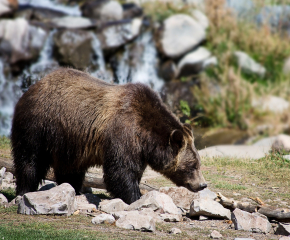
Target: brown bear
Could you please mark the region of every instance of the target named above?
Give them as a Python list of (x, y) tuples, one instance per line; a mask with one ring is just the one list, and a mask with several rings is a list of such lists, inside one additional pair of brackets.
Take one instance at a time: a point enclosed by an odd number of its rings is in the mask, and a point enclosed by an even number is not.
[(15, 108), (12, 126), (11, 138), (16, 180), (16, 191), (18, 195), (37, 190), (38, 185), (45, 177), (50, 167), (54, 169), (56, 182), (60, 184), (66, 182), (72, 185), (78, 194), (80, 190), (87, 170), (91, 166), (103, 166), (105, 184), (108, 191), (114, 196), (129, 204), (137, 200), (141, 197), (139, 186), (140, 180), (147, 165), (171, 179), (176, 185), (185, 187), (192, 191), (199, 191), (207, 186), (200, 170), (200, 157), (195, 147), (191, 127), (187, 124), (183, 124), (170, 112), (156, 93), (145, 85), (128, 83), (124, 85), (114, 85), (95, 78), (83, 72), (67, 68), (61, 68), (49, 74), (29, 88), (20, 99)]

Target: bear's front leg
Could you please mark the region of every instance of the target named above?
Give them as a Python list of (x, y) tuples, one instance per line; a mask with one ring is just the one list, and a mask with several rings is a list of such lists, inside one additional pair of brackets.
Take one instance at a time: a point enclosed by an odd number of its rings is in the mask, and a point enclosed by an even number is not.
[(141, 195), (140, 191), (139, 186), (140, 177), (138, 177), (139, 174), (132, 172), (134, 171), (124, 170), (124, 169), (116, 171), (109, 168), (107, 168), (104, 164), (104, 176), (103, 176), (107, 191), (114, 197), (117, 198), (121, 198), (125, 203), (130, 204), (135, 201), (139, 199), (140, 199)]

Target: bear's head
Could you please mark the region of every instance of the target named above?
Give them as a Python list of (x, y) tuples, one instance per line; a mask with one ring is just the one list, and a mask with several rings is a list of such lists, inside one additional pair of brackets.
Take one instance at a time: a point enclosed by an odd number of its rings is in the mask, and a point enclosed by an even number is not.
[(207, 187), (207, 185), (203, 176), (200, 169), (201, 163), (199, 155), (195, 147), (194, 143), (194, 139), (191, 126), (188, 124), (184, 124), (182, 130), (173, 130), (171, 133), (169, 143), (173, 151), (174, 159), (173, 164), (167, 168), (163, 173), (178, 186), (182, 186), (187, 188), (189, 190), (195, 192), (199, 191)]

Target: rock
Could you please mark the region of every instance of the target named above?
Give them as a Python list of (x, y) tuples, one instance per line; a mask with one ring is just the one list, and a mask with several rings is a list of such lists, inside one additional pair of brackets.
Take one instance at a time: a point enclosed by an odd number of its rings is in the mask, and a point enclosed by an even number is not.
[(49, 22), (50, 22), (50, 20), (54, 18), (58, 18), (66, 16), (67, 15), (63, 12), (52, 9), (40, 7), (34, 7), (29, 5), (19, 10), (15, 13), (15, 17), (20, 18), (24, 18), (27, 20), (39, 21), (44, 23)]
[(122, 19), (123, 17), (123, 9), (120, 3), (116, 1), (95, 0), (93, 1), (88, 1), (83, 4), (81, 8), (82, 14), (83, 16), (100, 20), (104, 22), (109, 21), (117, 21)]
[(290, 161), (290, 155), (283, 155), (283, 158)]
[(6, 203), (8, 203), (8, 201), (6, 197), (1, 193), (0, 194), (0, 206)]
[(271, 149), (271, 147), (267, 146), (252, 146), (242, 145), (236, 146), (238, 145), (232, 146), (234, 145), (220, 145), (218, 146), (214, 146), (198, 151), (201, 158), (202, 157), (210, 157), (208, 158), (217, 157), (232, 157), (250, 159), (259, 159), (266, 156), (266, 154), (268, 154)]
[(71, 66), (78, 69), (85, 69), (91, 62), (91, 57), (92, 49), (91, 44), (92, 38), (92, 34), (86, 31), (82, 30), (62, 30), (57, 32), (54, 36), (55, 50), (55, 56), (61, 64)]
[(0, 16), (6, 16), (12, 14), (18, 7), (18, 1), (16, 0), (0, 0)]
[(170, 81), (175, 79), (177, 75), (177, 68), (175, 62), (171, 60), (168, 60), (162, 64), (159, 70), (159, 73), (160, 77), (166, 81)]
[(170, 229), (169, 233), (174, 234), (181, 234), (182, 233), (180, 229), (176, 228), (171, 228), (171, 231)]
[(0, 171), (0, 186), (1, 186), (2, 181), (4, 177), (6, 169), (5, 167), (2, 167)]
[(274, 141), (272, 145), (272, 149), (276, 151), (282, 151), (289, 152), (290, 150), (290, 136), (283, 134), (281, 134), (277, 136)]
[(192, 192), (187, 189), (183, 187), (161, 187), (159, 190), (160, 192), (165, 194), (171, 197), (175, 205), (177, 206), (185, 209), (188, 210), (190, 209), (190, 203), (191, 203), (193, 199), (195, 199), (199, 198), (199, 194), (197, 193)]
[(74, 188), (67, 183), (64, 183), (54, 188), (46, 191), (36, 192), (32, 192), (24, 194), (18, 205), (18, 213), (23, 214), (31, 215), (40, 214), (49, 214), (66, 215), (68, 216), (74, 213), (77, 209), (77, 205), (75, 199), (75, 192)]
[(90, 19), (82, 17), (76, 16), (63, 16), (65, 17), (54, 18), (50, 20), (50, 22), (59, 28), (74, 29), (84, 29), (92, 27), (96, 26), (95, 25)]
[(107, 213), (111, 213), (120, 211), (124, 211), (129, 205), (125, 203), (120, 199), (114, 199), (110, 200), (105, 200), (101, 202), (100, 202), (99, 206), (99, 210), (103, 211)]
[(168, 17), (163, 23), (163, 29), (161, 34), (158, 40), (161, 52), (168, 57), (173, 58), (177, 58), (181, 56), (196, 47), (200, 42), (204, 40), (206, 35), (204, 27), (198, 22), (190, 16), (183, 14), (178, 14)]
[(210, 237), (214, 239), (219, 239), (223, 237), (220, 233), (221, 232), (219, 232), (215, 230), (211, 232)]
[(181, 222), (182, 220), (182, 215), (180, 214), (160, 214), (159, 217), (160, 215), (160, 219), (166, 222)]
[(213, 192), (208, 189), (209, 188), (203, 189), (203, 190), (196, 193), (192, 192), (187, 189), (183, 187), (162, 187), (158, 190), (162, 193), (164, 193), (171, 197), (175, 205), (184, 209), (188, 210), (190, 209), (190, 205), (193, 199), (209, 199), (213, 200), (218, 196)]
[(131, 19), (137, 17), (141, 17), (143, 14), (143, 9), (134, 3), (124, 3), (123, 5), (122, 3), (123, 13), (123, 19)]
[(100, 202), (101, 202), (101, 199), (97, 196), (93, 194), (81, 194), (83, 195), (78, 195), (75, 197), (77, 205), (77, 209), (81, 211), (79, 212), (83, 214), (91, 213), (97, 210)]
[(191, 88), (196, 84), (192, 81), (183, 82), (179, 81), (171, 81), (165, 83), (161, 91), (161, 97), (162, 99), (165, 103), (174, 113), (178, 113), (179, 110), (180, 112), (180, 100), (186, 101), (191, 109), (194, 109), (194, 105), (195, 107), (197, 102), (191, 90)]
[(102, 47), (102, 49), (107, 50), (114, 49), (124, 45), (138, 36), (141, 28), (142, 22), (142, 20), (138, 18), (134, 18), (136, 19), (129, 20), (125, 22), (117, 22), (113, 24), (111, 24), (103, 28), (102, 31), (97, 34), (99, 39), (100, 39)]
[(128, 211), (127, 214), (121, 215), (116, 222), (116, 226), (121, 228), (128, 229), (154, 232), (156, 228), (155, 227), (155, 221), (153, 217), (148, 215), (145, 215), (141, 213), (138, 211)]
[(184, 76), (188, 76), (196, 74), (200, 72), (203, 68), (203, 64), (206, 59), (210, 58), (211, 54), (206, 48), (202, 47), (198, 47), (197, 49), (185, 55), (179, 62), (177, 66), (177, 75), (180, 77)]
[(13, 64), (21, 60), (31, 60), (36, 59), (39, 55), (39, 53), (43, 46), (43, 44), (47, 37), (47, 33), (39, 27), (31, 26), (25, 19), (20, 18), (13, 20), (0, 20), (0, 51), (5, 57), (9, 62)]
[(161, 217), (160, 216), (161, 214), (156, 213), (150, 208), (145, 208), (138, 211), (137, 210), (131, 211), (123, 211), (113, 212), (112, 214), (116, 220), (129, 214), (136, 214), (131, 212), (138, 212), (139, 215), (143, 215), (152, 217), (156, 222), (161, 222), (163, 221)]
[(279, 223), (279, 225), (275, 232), (276, 235), (279, 235), (290, 236), (290, 223)]
[(200, 215), (199, 217), (199, 221), (208, 220), (208, 217)]
[(5, 180), (9, 183), (11, 183), (13, 180), (13, 174), (10, 172), (5, 172), (3, 180)]
[(258, 63), (253, 59), (246, 53), (241, 51), (235, 51), (234, 54), (235, 58), (236, 57), (238, 65), (244, 72), (251, 74), (256, 74), (262, 77), (265, 75), (266, 71), (266, 70), (262, 65)]
[(206, 15), (201, 11), (197, 9), (193, 9), (191, 12), (192, 17), (206, 30), (209, 26), (209, 21)]
[(167, 195), (166, 194), (155, 191), (151, 191), (144, 195), (138, 200), (129, 205), (125, 210), (129, 211), (134, 210), (138, 210), (142, 208), (151, 208), (156, 212), (160, 213), (179, 214), (178, 208), (176, 206), (173, 202), (171, 198)]
[(93, 218), (91, 222), (94, 224), (101, 224), (106, 223), (113, 224), (115, 222), (115, 218), (112, 215), (108, 214), (101, 214)]
[(290, 237), (284, 236), (280, 238), (278, 239), (280, 240), (290, 240)]
[(266, 97), (257, 99), (253, 99), (251, 104), (252, 106), (253, 107), (259, 110), (268, 111), (270, 111), (274, 113), (281, 113), (288, 109), (290, 105), (289, 102), (282, 98), (274, 96), (270, 96)]
[(261, 214), (255, 213), (249, 213), (236, 208), (232, 213), (232, 220), (235, 226), (236, 231), (237, 230), (241, 230), (254, 232), (261, 233), (268, 233), (271, 229), (271, 225), (267, 218)]
[(236, 238), (233, 240), (254, 240), (256, 239), (248, 238)]
[(10, 201), (12, 202), (8, 203), (11, 205), (18, 205), (20, 202), (22, 198), (22, 196), (18, 195), (19, 196), (15, 196), (17, 197)]
[(231, 211), (225, 208), (219, 203), (215, 201), (207, 199), (196, 199), (198, 200), (193, 200), (190, 207), (190, 211), (189, 215), (190, 217), (199, 216), (201, 215), (210, 217), (226, 219), (231, 219)]

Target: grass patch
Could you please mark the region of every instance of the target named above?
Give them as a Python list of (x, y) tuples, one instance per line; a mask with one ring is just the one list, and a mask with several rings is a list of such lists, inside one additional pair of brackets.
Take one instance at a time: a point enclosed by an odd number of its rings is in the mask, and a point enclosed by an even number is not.
[(0, 149), (4, 149), (4, 150), (6, 149), (10, 149), (10, 139), (8, 137), (4, 136), (0, 136)]

